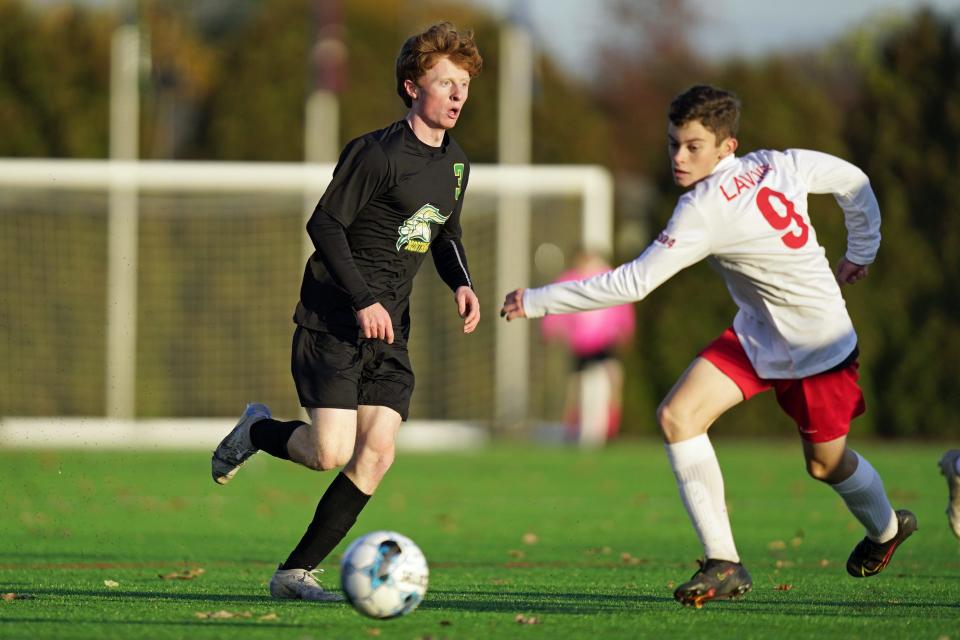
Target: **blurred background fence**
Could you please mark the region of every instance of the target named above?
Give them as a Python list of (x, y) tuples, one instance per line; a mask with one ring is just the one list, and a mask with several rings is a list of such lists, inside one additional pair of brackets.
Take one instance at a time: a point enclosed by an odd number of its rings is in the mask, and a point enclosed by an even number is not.
[[(292, 314), (306, 257), (304, 195), (323, 189), (332, 173), (332, 165), (172, 162), (117, 162), (0, 160), (0, 262), (7, 277), (3, 279), (5, 363), (0, 388), (0, 416), (103, 416), (113, 418), (164, 418), (232, 415), (247, 400), (265, 401), (281, 416), (299, 412), (288, 369)], [(411, 412), (416, 419), (513, 425), (533, 419), (556, 419), (563, 401), (563, 354), (530, 340), (506, 345), (529, 353), (523, 358), (496, 344), (504, 339), (504, 326), (487, 320), (474, 335), (463, 336), (452, 297), (428, 260), (417, 281), (411, 307), (413, 323), (410, 351), (417, 370), (417, 391)], [(473, 285), (482, 299), (492, 300), (498, 287), (496, 264), (509, 273), (540, 272), (542, 278), (562, 266), (564, 248), (588, 245), (610, 249), (612, 224), (612, 183), (601, 167), (477, 166), (472, 167), (469, 212), (463, 224), (471, 255), (481, 256), (472, 266)], [(523, 198), (528, 205), (524, 217), (501, 203), (507, 197)], [(519, 394), (528, 400), (512, 415), (501, 399)], [(119, 191), (129, 208), (112, 219), (111, 203)], [(496, 370), (524, 365), (513, 380)]]
[[(486, 64), (454, 134), (478, 170), (484, 165), (591, 165), (614, 178), (612, 260), (634, 258), (667, 219), (677, 196), (664, 155), (665, 109), (671, 97), (694, 83), (714, 83), (735, 91), (744, 102), (740, 149), (811, 147), (845, 157), (866, 170), (882, 205), (884, 241), (869, 278), (844, 293), (860, 337), (862, 377), (869, 409), (855, 429), (875, 435), (956, 438), (960, 352), (960, 55), (957, 1), (872, 1), (833, 7), (836, 15), (870, 5), (844, 28), (818, 37), (794, 38), (806, 6), (792, 5), (764, 24), (762, 11), (710, 14), (720, 4), (701, 1), (548, 3), (552, 22), (534, 20), (539, 2), (406, 0), (53, 2), (36, 0), (0, 0), (0, 158), (293, 163), (329, 163), (345, 141), (402, 117), (404, 108), (394, 92), (393, 62), (403, 38), (442, 18), (474, 29)], [(303, 215), (313, 194), (142, 189), (136, 197), (136, 281), (134, 372), (135, 392), (127, 413), (138, 417), (231, 415), (251, 396), (270, 401), (285, 413), (296, 409), (287, 367), (292, 312), (304, 257)], [(7, 180), (0, 190), (0, 415), (108, 415), (109, 360), (132, 355), (109, 347), (109, 314), (124, 317), (110, 291), (132, 285), (110, 277), (110, 214), (122, 199), (106, 189), (18, 186)], [(484, 305), (479, 334), (459, 337), (449, 298), (428, 264), (415, 288), (415, 362), (421, 382), (414, 397), (414, 415), (522, 424), (558, 418), (567, 358), (539, 341), (535, 322), (505, 330), (495, 316), (505, 288), (546, 283), (558, 273), (582, 239), (582, 194), (540, 194), (525, 204), (471, 184), (465, 207), (466, 245)], [(719, 279), (701, 264), (684, 272), (639, 304), (636, 338), (625, 352), (624, 432), (654, 434), (654, 407), (698, 349), (729, 325), (734, 309)], [(771, 398), (762, 398), (724, 417), (721, 432), (748, 435), (791, 433)], [(780, 33), (781, 46), (729, 56), (703, 50), (703, 42), (732, 23), (758, 34)], [(831, 198), (815, 197), (809, 211), (832, 261), (844, 248), (843, 219)], [(528, 220), (531, 237), (512, 236), (497, 227), (503, 207)], [(528, 252), (521, 265), (503, 265), (503, 240)], [(597, 23), (577, 23), (575, 8), (590, 5)], [(589, 48), (569, 34), (596, 32)], [(526, 331), (526, 348), (511, 346)]]

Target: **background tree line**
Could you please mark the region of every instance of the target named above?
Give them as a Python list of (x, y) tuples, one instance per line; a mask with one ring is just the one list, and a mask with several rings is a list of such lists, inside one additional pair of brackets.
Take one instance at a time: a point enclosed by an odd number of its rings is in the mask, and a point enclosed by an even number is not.
[[(883, 436), (952, 436), (960, 400), (955, 388), (960, 377), (960, 284), (960, 217), (956, 203), (960, 141), (960, 56), (956, 18), (922, 10), (903, 19), (867, 25), (818, 50), (788, 53), (758, 59), (702, 60), (688, 43), (696, 17), (684, 2), (614, 4), (619, 31), (597, 54), (594, 72), (573, 75), (546, 56), (538, 55), (533, 126), (533, 161), (539, 163), (600, 163), (612, 169), (624, 194), (639, 181), (652, 185), (643, 201), (620, 200), (617, 261), (633, 258), (650, 237), (628, 232), (639, 226), (654, 234), (666, 220), (679, 193), (672, 184), (665, 156), (665, 109), (671, 97), (693, 83), (712, 82), (735, 91), (744, 101), (740, 149), (801, 147), (819, 149), (852, 160), (869, 174), (884, 213), (883, 245), (868, 280), (844, 292), (861, 340), (861, 372), (870, 410), (856, 428)], [(298, 0), (238, 0), (215, 12), (205, 2), (139, 2), (146, 60), (141, 109), (141, 157), (173, 159), (299, 161), (303, 156), (303, 103), (311, 84), (308, 60), (313, 30), (309, 4)], [(0, 0), (0, 157), (104, 158), (108, 152), (109, 36), (120, 18), (100, 7), (83, 5), (39, 6), (19, 0)], [(400, 118), (404, 108), (394, 92), (392, 61), (403, 38), (441, 15), (475, 30), (486, 64), (456, 133), (473, 162), (496, 162), (496, 80), (499, 60), (497, 19), (469, 5), (376, 0), (344, 2), (344, 37), (347, 48), (346, 85), (341, 95), (341, 141)], [(735, 310), (719, 278), (702, 264), (679, 275), (640, 304), (637, 339), (627, 354), (625, 426), (651, 434), (654, 407), (695, 352), (730, 323)], [(790, 432), (771, 398), (763, 398), (726, 416), (722, 432), (754, 435)], [(842, 217), (831, 197), (811, 198), (811, 216), (833, 262), (842, 254), (845, 234)], [(59, 407), (38, 407), (42, 415)], [(3, 245), (9, 253), (26, 248)]]

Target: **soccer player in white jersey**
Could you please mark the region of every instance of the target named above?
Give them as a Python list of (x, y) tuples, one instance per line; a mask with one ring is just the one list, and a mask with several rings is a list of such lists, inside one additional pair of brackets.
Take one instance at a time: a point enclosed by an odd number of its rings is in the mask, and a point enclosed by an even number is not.
[[(674, 591), (679, 602), (700, 608), (707, 600), (740, 596), (752, 588), (751, 577), (740, 562), (725, 505), (723, 477), (707, 433), (714, 421), (730, 408), (764, 390), (774, 389), (780, 407), (797, 423), (809, 475), (833, 487), (867, 532), (851, 553), (846, 568), (853, 577), (874, 576), (884, 569), (898, 546), (918, 528), (914, 513), (892, 509), (881, 479), (869, 462), (845, 445), (850, 422), (866, 408), (858, 385), (857, 338), (839, 288), (865, 278), (880, 244), (880, 210), (866, 174), (852, 164), (830, 155), (807, 150), (759, 151), (736, 157), (739, 102), (735, 95), (713, 87), (695, 86), (675, 98), (669, 107), (668, 146), (675, 184), (690, 189), (680, 198), (666, 228), (638, 258), (610, 272), (587, 279), (508, 293), (500, 314), (508, 320), (588, 310), (639, 300), (679, 271), (705, 258), (719, 271), (739, 309), (731, 326), (695, 358), (658, 408), (657, 416), (682, 500), (704, 549), (705, 559), (693, 577)], [(832, 271), (807, 214), (807, 193), (832, 193), (843, 211), (848, 237), (846, 254)]]

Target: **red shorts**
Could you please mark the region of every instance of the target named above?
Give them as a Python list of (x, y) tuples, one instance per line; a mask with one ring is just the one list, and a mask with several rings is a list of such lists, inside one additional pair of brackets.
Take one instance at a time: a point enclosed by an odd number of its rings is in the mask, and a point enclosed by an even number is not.
[(858, 363), (855, 359), (846, 367), (798, 379), (761, 379), (752, 365), (733, 330), (728, 328), (725, 332), (705, 348), (699, 355), (712, 363), (741, 389), (745, 400), (765, 390), (773, 388), (779, 405), (796, 423), (802, 439), (812, 443), (828, 442), (846, 435), (849, 431), (850, 422), (865, 411), (865, 404), (862, 392), (858, 384)]

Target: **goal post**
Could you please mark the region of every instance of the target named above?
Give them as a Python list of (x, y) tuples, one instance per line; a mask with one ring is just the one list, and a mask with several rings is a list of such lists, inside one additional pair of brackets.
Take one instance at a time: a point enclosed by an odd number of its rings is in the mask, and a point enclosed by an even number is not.
[[(6, 253), (0, 295), (7, 310), (0, 313), (0, 342), (12, 350), (0, 365), (0, 417), (42, 415), (166, 418), (228, 416), (261, 387), (272, 397), (294, 397), (288, 371), (290, 321), (305, 257), (304, 202), (322, 192), (332, 176), (333, 164), (0, 159), (0, 248)], [(557, 390), (542, 379), (536, 340), (498, 350), (509, 328), (496, 315), (507, 281), (513, 287), (542, 284), (556, 276), (557, 264), (543, 268), (533, 265), (533, 256), (546, 245), (563, 254), (582, 246), (610, 254), (613, 235), (613, 183), (608, 171), (596, 166), (473, 165), (463, 214), (464, 240), (484, 316), (477, 336), (461, 336), (450, 292), (426, 263), (413, 290), (411, 354), (418, 377), (411, 419), (453, 420), (498, 426), (498, 403), (518, 394), (537, 396), (540, 407), (555, 403)], [(510, 201), (526, 201), (530, 214), (513, 218)], [(498, 254), (515, 236), (523, 249)], [(521, 421), (540, 419), (536, 401)], [(532, 364), (516, 368), (520, 350)], [(46, 387), (32, 404), (29, 395)]]

